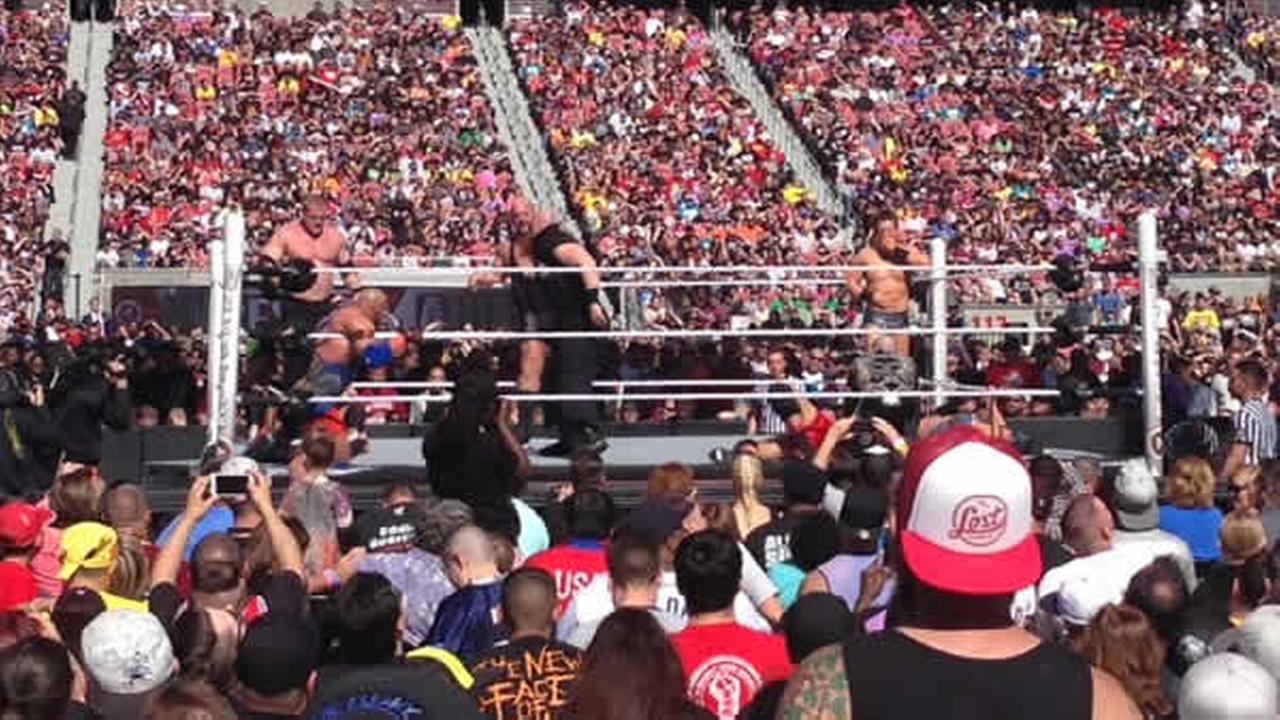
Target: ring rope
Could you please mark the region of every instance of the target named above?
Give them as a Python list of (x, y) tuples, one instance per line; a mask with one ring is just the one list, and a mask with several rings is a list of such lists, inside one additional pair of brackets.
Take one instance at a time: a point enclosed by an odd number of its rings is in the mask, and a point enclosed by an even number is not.
[[(712, 266), (600, 266), (585, 269), (603, 274), (684, 274), (745, 273), (813, 273), (895, 271), (928, 273), (937, 270), (948, 272), (986, 272), (998, 269), (1010, 272), (1044, 272), (1053, 270), (1054, 266), (1045, 264), (961, 264), (936, 267), (928, 265), (860, 265), (734, 265)], [(368, 272), (388, 273), (401, 272), (423, 275), (458, 275), (484, 272), (506, 274), (539, 274), (582, 273), (584, 268), (576, 266), (532, 267), (521, 266), (431, 267), (416, 268), (367, 266), (369, 267), (314, 267), (313, 272), (327, 274), (346, 274)]]
[[(1042, 326), (1014, 327), (987, 327), (966, 326), (962, 327), (932, 328), (812, 328), (790, 329), (757, 328), (743, 329), (672, 330), (668, 329), (640, 330), (562, 331), (529, 332), (513, 331), (434, 331), (421, 333), (419, 337), (425, 341), (480, 341), (590, 339), (657, 339), (698, 338), (711, 339), (727, 337), (770, 338), (802, 336), (818, 336), (833, 337), (941, 335), (997, 335), (1052, 334), (1056, 329)], [(346, 335), (334, 332), (314, 332), (308, 334), (307, 338), (315, 340), (346, 339)], [(374, 332), (374, 339), (386, 339), (405, 337), (404, 333), (389, 331)]]
[[(779, 379), (766, 378), (746, 379), (721, 379), (709, 378), (700, 380), (686, 379), (597, 380), (592, 382), (592, 387), (616, 389), (621, 395), (627, 388), (676, 387), (758, 387), (776, 384), (806, 384), (799, 378)], [(415, 389), (450, 389), (456, 386), (453, 381), (355, 381), (348, 386), (354, 389), (377, 389), (392, 388)], [(989, 391), (1002, 389), (950, 380), (939, 384), (931, 378), (916, 378), (919, 384), (960, 390)], [(848, 380), (842, 377), (822, 381), (822, 385), (847, 386)], [(499, 388), (514, 388), (518, 385), (512, 381), (498, 381), (494, 384)]]
[[(518, 402), (585, 402), (608, 401), (685, 401), (700, 400), (839, 399), (936, 398), (940, 393), (930, 390), (906, 390), (893, 392), (888, 391), (768, 392), (745, 393), (729, 392), (708, 392), (673, 395), (668, 393), (641, 393), (630, 395), (619, 395), (615, 393), (579, 393), (559, 394), (553, 393), (503, 394), (498, 398)], [(415, 402), (442, 403), (451, 401), (451, 395), (446, 394), (397, 395), (319, 395), (308, 398), (310, 403), (340, 404), (345, 403), (358, 404), (392, 402)], [(1057, 397), (1060, 391), (1049, 389), (1005, 389), (943, 391), (941, 396), (950, 398), (969, 397), (981, 398), (1000, 397)]]

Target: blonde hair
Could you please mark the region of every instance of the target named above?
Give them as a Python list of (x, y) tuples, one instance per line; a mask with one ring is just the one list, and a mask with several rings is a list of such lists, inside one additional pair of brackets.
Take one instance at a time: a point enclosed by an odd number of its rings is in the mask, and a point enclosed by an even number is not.
[(1195, 457), (1185, 457), (1176, 460), (1170, 473), (1166, 479), (1170, 499), (1175, 506), (1183, 509), (1208, 508), (1213, 506), (1213, 491), (1216, 480), (1211, 466), (1206, 460)]
[[(1262, 484), (1263, 478), (1261, 466), (1247, 466), (1237, 471), (1228, 481), (1237, 493), (1248, 492), (1253, 494), (1251, 508), (1257, 508), (1264, 500), (1262, 490)], [(1233, 504), (1239, 501), (1239, 495), (1233, 495)]]
[(65, 528), (80, 522), (98, 521), (101, 516), (101, 505), (102, 487), (90, 468), (80, 468), (59, 475), (54, 481), (49, 493), (49, 505), (56, 515), (55, 526)]
[(111, 570), (110, 579), (107, 591), (118, 596), (136, 600), (144, 600), (148, 589), (150, 578), (150, 563), (145, 553), (143, 543), (132, 536), (120, 535), (118, 552)]
[(735, 456), (731, 463), (731, 474), (735, 499), (751, 495), (758, 495), (765, 480), (762, 461), (756, 456), (743, 453)]
[(1230, 565), (1240, 565), (1267, 549), (1267, 536), (1259, 513), (1255, 508), (1243, 511), (1235, 511), (1226, 515), (1219, 529), (1219, 537), (1222, 548), (1223, 561)]

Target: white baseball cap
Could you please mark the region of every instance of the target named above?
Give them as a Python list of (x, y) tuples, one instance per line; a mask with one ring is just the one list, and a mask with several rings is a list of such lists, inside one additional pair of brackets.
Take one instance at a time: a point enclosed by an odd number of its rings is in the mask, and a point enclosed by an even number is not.
[(1222, 653), (1209, 656), (1193, 665), (1183, 677), (1179, 690), (1177, 707), (1180, 720), (1275, 720), (1277, 713), (1277, 682), (1261, 665), (1237, 653)]
[(1077, 626), (1086, 626), (1106, 605), (1120, 602), (1121, 598), (1113, 583), (1105, 581), (1093, 575), (1085, 574), (1070, 579), (1057, 591), (1056, 613), (1066, 624)]
[(1117, 525), (1123, 529), (1133, 531), (1143, 531), (1156, 528), (1159, 524), (1158, 489), (1157, 484), (1145, 461), (1141, 459), (1133, 459), (1123, 463), (1115, 480), (1115, 490), (1113, 502)]
[(85, 668), (102, 691), (119, 695), (137, 695), (151, 691), (169, 679), (176, 666), (170, 641), (164, 628), (156, 617), (148, 612), (122, 609), (103, 612), (85, 627), (81, 640)]
[(906, 565), (922, 583), (949, 592), (970, 595), (998, 595), (1014, 592), (1038, 581), (1042, 571), (1040, 548), (1034, 534), (1031, 479), (1020, 454), (1009, 442), (993, 439), (974, 426), (954, 426), (914, 444), (905, 461), (903, 478), (898, 497), (897, 517)]

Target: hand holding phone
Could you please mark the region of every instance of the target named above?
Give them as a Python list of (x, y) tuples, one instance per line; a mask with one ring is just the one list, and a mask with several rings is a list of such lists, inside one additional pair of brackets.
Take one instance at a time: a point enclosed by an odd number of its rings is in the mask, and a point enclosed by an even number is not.
[(217, 495), (213, 493), (211, 487), (213, 480), (212, 476), (202, 476), (196, 478), (192, 483), (189, 489), (184, 513), (193, 521), (197, 521), (203, 518), (218, 500)]
[(211, 477), (210, 493), (222, 498), (243, 499), (247, 496), (249, 479), (249, 475), (230, 475), (218, 474)]

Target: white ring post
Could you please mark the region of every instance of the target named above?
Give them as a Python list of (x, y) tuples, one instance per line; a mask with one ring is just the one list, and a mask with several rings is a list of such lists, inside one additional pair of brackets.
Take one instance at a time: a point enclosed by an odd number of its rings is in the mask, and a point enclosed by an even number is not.
[(1152, 473), (1159, 477), (1163, 472), (1162, 454), (1158, 446), (1162, 437), (1162, 416), (1159, 349), (1159, 337), (1162, 329), (1157, 324), (1157, 314), (1159, 255), (1156, 219), (1153, 211), (1148, 209), (1139, 216), (1138, 233), (1141, 310), (1141, 347), (1143, 358), (1144, 449), (1148, 466)]
[(223, 303), (225, 290), (225, 243), (222, 237), (215, 237), (209, 242), (210, 270), (210, 278), (208, 308), (208, 328), (206, 370), (206, 406), (208, 410), (207, 435), (207, 442), (211, 444), (221, 439), (218, 408), (221, 406), (222, 368)]
[(219, 406), (210, 409), (211, 415), (216, 413), (219, 433), (219, 439), (234, 443), (238, 394), (238, 370), (240, 355), (240, 327), (241, 297), (245, 243), (245, 221), (242, 211), (237, 207), (229, 210), (226, 216), (224, 229), (225, 249), (223, 284), (224, 293), (221, 336), (222, 346), (222, 371), (217, 380), (221, 386)]
[(947, 321), (947, 303), (946, 260), (947, 244), (945, 238), (935, 237), (931, 241), (930, 305), (931, 323), (934, 332), (931, 339), (932, 355), (932, 376), (934, 387), (933, 403), (937, 406), (941, 406), (945, 399), (945, 389), (947, 381), (947, 369), (946, 365), (948, 346), (946, 331)]

